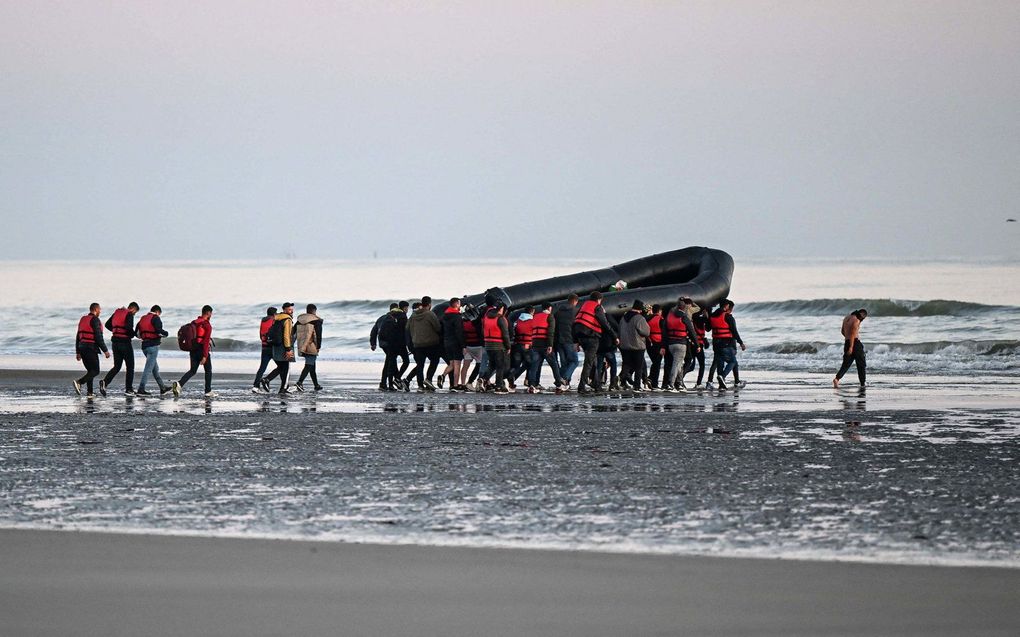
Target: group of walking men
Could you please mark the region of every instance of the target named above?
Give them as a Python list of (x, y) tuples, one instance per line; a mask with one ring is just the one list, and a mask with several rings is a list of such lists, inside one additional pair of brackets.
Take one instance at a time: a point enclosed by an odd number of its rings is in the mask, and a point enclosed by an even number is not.
[[(206, 304), (197, 318), (181, 327), (178, 333), (178, 346), (189, 353), (190, 369), (178, 380), (167, 385), (159, 374), (158, 355), (163, 338), (169, 336), (162, 323), (160, 305), (155, 305), (135, 323), (135, 317), (141, 308), (135, 301), (113, 312), (105, 323), (100, 319), (102, 309), (99, 303), (92, 303), (87, 314), (80, 318), (75, 341), (76, 359), (82, 362), (86, 371), (83, 376), (72, 381), (75, 392), (80, 396), (84, 385), (88, 397), (94, 397), (94, 379), (100, 375), (100, 354), (113, 359), (113, 366), (99, 382), (99, 394), (106, 396), (110, 385), (123, 366), (125, 370), (125, 395), (153, 396), (145, 387), (150, 377), (157, 383), (159, 396), (170, 392), (179, 397), (184, 386), (197, 372), (201, 366), (204, 370), (204, 396), (213, 398), (211, 353), (213, 308)], [(304, 380), (309, 376), (316, 391), (321, 389), (316, 372), (316, 359), (322, 346), (322, 320), (317, 314), (315, 305), (309, 303), (305, 313), (294, 319), (293, 303), (284, 303), (280, 312), (274, 307), (268, 308), (260, 326), (262, 357), (252, 390), (257, 393), (270, 391), (269, 382), (280, 377), (280, 393), (290, 393), (289, 366), (295, 359), (295, 349), (305, 362), (296, 387), (298, 391), (305, 391)], [(134, 352), (133, 341), (140, 338), (145, 365), (136, 391), (134, 387)], [(104, 328), (110, 331), (111, 346), (107, 347), (104, 336)], [(276, 368), (265, 376), (269, 362), (275, 362)]]
[[(493, 296), (485, 299), (486, 307), (475, 317), (463, 307), (460, 298), (452, 298), (442, 313), (433, 312), (432, 299), (426, 295), (419, 303), (392, 303), (388, 312), (378, 318), (370, 334), (370, 349), (381, 348), (386, 355), (379, 386), (380, 391), (410, 390), (412, 378), (421, 392), (434, 391), (449, 382), (450, 391), (492, 391), (500, 394), (515, 390), (522, 375), (529, 394), (546, 391), (541, 382), (543, 363), (551, 369), (555, 393), (570, 391), (574, 372), (580, 367), (577, 393), (601, 392), (608, 384), (608, 390), (687, 392), (684, 376), (698, 366), (697, 390), (715, 385), (725, 391), (731, 371), (734, 385), (741, 386), (736, 348), (746, 349), (737, 330), (732, 301), (725, 299), (713, 313), (683, 296), (673, 307), (647, 306), (638, 300), (619, 320), (605, 313), (602, 293), (595, 291), (583, 300), (574, 294), (556, 309), (551, 303), (525, 307), (519, 312), (511, 312)], [(705, 385), (705, 352), (711, 332), (714, 354)], [(439, 364), (447, 365), (432, 383)], [(416, 366), (407, 373), (412, 355)], [(618, 366), (616, 351), (620, 352), (623, 363)]]

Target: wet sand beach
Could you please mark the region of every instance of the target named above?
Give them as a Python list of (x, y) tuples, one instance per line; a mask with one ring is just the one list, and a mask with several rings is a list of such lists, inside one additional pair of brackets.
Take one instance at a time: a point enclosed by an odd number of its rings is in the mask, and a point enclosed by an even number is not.
[(1020, 623), (1016, 604), (1020, 570), (987, 568), (952, 568), (543, 551), (429, 547), (0, 530), (4, 567), (0, 572), (0, 611), (7, 635), (240, 635), (562, 635), (1015, 635)]
[(368, 375), (323, 378), (326, 392), (283, 397), (250, 394), (248, 375), (216, 375), (217, 399), (206, 401), (196, 391), (177, 400), (116, 396), (92, 401), (68, 396), (69, 371), (0, 371), (1, 485), (7, 495), (0, 513), (3, 595), (1, 614), (17, 634), (466, 634), (755, 634), (1015, 634), (1020, 626), (1020, 506), (1015, 472), (1020, 424), (1012, 378), (966, 402), (955, 398), (975, 394), (963, 379), (947, 385), (918, 380), (909, 393), (887, 380), (863, 392), (804, 385), (774, 374), (738, 393), (560, 396), (380, 393)]

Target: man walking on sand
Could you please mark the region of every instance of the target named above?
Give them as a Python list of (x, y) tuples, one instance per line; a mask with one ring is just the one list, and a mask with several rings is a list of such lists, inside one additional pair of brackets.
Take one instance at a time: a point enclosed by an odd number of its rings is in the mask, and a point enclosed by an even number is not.
[(862, 308), (849, 314), (842, 322), (841, 331), (844, 338), (843, 362), (832, 382), (834, 388), (838, 388), (841, 379), (849, 369), (851, 363), (855, 363), (861, 388), (865, 386), (866, 376), (866, 367), (865, 350), (859, 338), (859, 334), (861, 323), (868, 315), (868, 311)]
[(190, 365), (189, 371), (184, 374), (181, 379), (172, 384), (172, 390), (175, 397), (179, 397), (184, 386), (197, 372), (199, 367), (203, 367), (204, 371), (205, 391), (205, 398), (212, 398), (216, 396), (211, 387), (212, 377), (212, 369), (210, 349), (212, 328), (210, 320), (214, 310), (209, 304), (202, 307), (201, 315), (191, 322), (194, 338), (189, 351)]
[(294, 358), (293, 344), (294, 342), (293, 303), (287, 302), (281, 306), (282, 310), (276, 314), (273, 325), (268, 334), (268, 340), (273, 349), (272, 357), (276, 365), (275, 369), (263, 378), (262, 387), (267, 394), (270, 390), (270, 384), (275, 378), (280, 377), (279, 394), (283, 395), (289, 393), (289, 367)]
[(86, 370), (85, 376), (73, 381), (74, 390), (80, 397), (82, 384), (87, 384), (87, 396), (93, 399), (93, 379), (100, 374), (99, 357), (99, 351), (103, 353), (106, 358), (110, 358), (110, 354), (104, 341), (102, 321), (98, 318), (101, 311), (100, 303), (92, 303), (87, 314), (81, 317), (79, 321), (75, 344), (76, 359), (82, 362)]

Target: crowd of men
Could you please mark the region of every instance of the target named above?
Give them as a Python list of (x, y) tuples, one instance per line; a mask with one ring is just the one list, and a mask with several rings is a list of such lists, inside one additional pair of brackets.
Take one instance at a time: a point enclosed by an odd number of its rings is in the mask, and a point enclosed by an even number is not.
[[(385, 358), (379, 388), (383, 391), (410, 391), (413, 380), (419, 392), (434, 391), (447, 383), (450, 391), (491, 391), (499, 394), (515, 391), (521, 378), (529, 394), (547, 391), (541, 383), (544, 365), (551, 372), (554, 393), (571, 391), (574, 373), (580, 368), (576, 391), (582, 394), (609, 390), (687, 392), (685, 377), (697, 367), (695, 390), (710, 388), (727, 389), (731, 372), (733, 386), (741, 386), (736, 348), (745, 349), (732, 314), (734, 303), (725, 298), (714, 311), (697, 306), (690, 298), (682, 297), (670, 309), (637, 301), (619, 320), (607, 314), (602, 305), (603, 293), (595, 291), (583, 300), (573, 294), (555, 310), (550, 302), (513, 312), (490, 296), (481, 312), (466, 312), (460, 299), (454, 297), (440, 314), (434, 311), (431, 297), (423, 297), (419, 303), (394, 302), (387, 313), (378, 318), (370, 333), (370, 349), (382, 348)], [(706, 350), (710, 333), (714, 355), (706, 376)], [(440, 364), (446, 365), (436, 378)], [(413, 356), (414, 367), (408, 371)]]
[[(490, 296), (481, 312), (471, 312), (455, 297), (440, 314), (435, 311), (428, 295), (412, 305), (405, 301), (391, 304), (388, 312), (376, 320), (369, 337), (371, 350), (382, 349), (385, 357), (379, 388), (383, 391), (410, 391), (412, 379), (420, 392), (431, 392), (448, 384), (449, 392), (486, 391), (505, 393), (516, 390), (521, 377), (528, 393), (543, 393), (543, 367), (548, 367), (556, 394), (572, 390), (573, 374), (580, 368), (576, 391), (582, 394), (610, 390), (687, 392), (686, 375), (698, 368), (694, 390), (745, 386), (740, 379), (736, 348), (746, 349), (737, 329), (732, 301), (724, 298), (715, 309), (698, 307), (690, 298), (680, 297), (672, 307), (648, 306), (638, 300), (618, 319), (604, 312), (602, 292), (593, 292), (584, 300), (573, 294), (556, 309), (550, 302), (513, 312)], [(170, 336), (163, 326), (160, 305), (155, 305), (135, 323), (140, 306), (133, 302), (114, 311), (104, 324), (99, 303), (92, 303), (87, 314), (80, 318), (75, 341), (76, 358), (85, 366), (85, 374), (72, 382), (76, 394), (94, 396), (94, 379), (100, 375), (100, 354), (113, 359), (113, 366), (99, 382), (99, 394), (107, 396), (108, 387), (124, 367), (126, 395), (153, 395), (145, 388), (150, 375), (160, 394), (180, 395), (186, 383), (203, 367), (205, 396), (212, 397), (212, 306), (204, 305), (199, 316), (177, 330), (178, 347), (189, 353), (190, 369), (177, 381), (166, 384), (159, 373), (158, 356), (162, 338)], [(294, 318), (294, 304), (287, 302), (279, 309), (270, 306), (260, 321), (261, 361), (250, 391), (269, 394), (271, 382), (279, 378), (279, 394), (290, 393), (290, 365), (298, 354), (305, 362), (295, 387), (301, 393), (310, 377), (314, 391), (321, 391), (315, 365), (322, 346), (322, 321), (314, 304), (307, 304), (306, 312)], [(858, 332), (869, 311), (861, 307), (844, 318), (841, 329), (844, 338), (843, 361), (832, 383), (836, 387), (851, 365), (856, 364), (861, 387), (866, 383), (866, 359)], [(140, 339), (145, 362), (138, 388), (134, 389), (134, 338)], [(711, 343), (713, 357), (706, 375), (706, 350)], [(105, 344), (104, 327), (111, 332), (111, 347)], [(276, 367), (266, 375), (270, 362)], [(446, 367), (435, 377), (441, 363)]]
[[(99, 382), (98, 391), (103, 397), (123, 366), (125, 370), (125, 395), (153, 396), (145, 387), (150, 375), (156, 383), (160, 396), (171, 392), (179, 397), (187, 382), (196, 375), (200, 366), (204, 371), (204, 395), (209, 398), (217, 395), (212, 389), (212, 364), (211, 360), (213, 307), (205, 305), (198, 317), (180, 328), (177, 333), (178, 347), (189, 354), (190, 368), (177, 382), (165, 383), (159, 373), (158, 356), (163, 337), (169, 336), (162, 323), (160, 305), (155, 305), (135, 323), (135, 316), (141, 308), (135, 301), (113, 312), (104, 324), (100, 318), (102, 310), (99, 303), (92, 303), (87, 314), (80, 318), (75, 341), (76, 358), (83, 363), (86, 373), (72, 382), (75, 392), (80, 396), (84, 385), (88, 397), (94, 397), (94, 379), (100, 375), (100, 353), (110, 359), (112, 348), (113, 366)], [(321, 390), (316, 371), (316, 360), (322, 345), (322, 321), (314, 304), (307, 305), (305, 313), (294, 318), (294, 304), (289, 302), (282, 305), (282, 311), (270, 306), (261, 321), (259, 332), (262, 349), (261, 361), (252, 388), (253, 393), (270, 393), (270, 382), (279, 377), (279, 394), (290, 393), (290, 365), (295, 359), (295, 352), (304, 359), (304, 365), (295, 387), (299, 392), (305, 391), (304, 380), (310, 377), (315, 391)], [(134, 338), (140, 339), (146, 363), (138, 387), (134, 389)], [(111, 332), (111, 347), (107, 347), (104, 337), (104, 327)], [(271, 361), (276, 366), (269, 374), (265, 374)]]

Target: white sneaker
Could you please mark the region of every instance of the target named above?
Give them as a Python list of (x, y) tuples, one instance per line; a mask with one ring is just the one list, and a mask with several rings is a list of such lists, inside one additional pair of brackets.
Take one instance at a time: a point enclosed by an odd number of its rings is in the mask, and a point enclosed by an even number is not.
[(257, 394), (262, 393), (260, 389), (260, 388), (253, 386), (251, 389), (251, 393)]
[(179, 397), (181, 393), (181, 386), (179, 381), (172, 382), (172, 392), (175, 397)]
[(81, 386), (78, 380), (73, 380), (72, 383), (75, 391), (78, 396), (82, 396)]
[(203, 395), (207, 398), (213, 398), (218, 396), (218, 394), (214, 391), (208, 391)]

